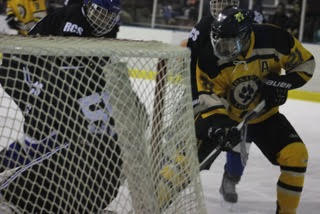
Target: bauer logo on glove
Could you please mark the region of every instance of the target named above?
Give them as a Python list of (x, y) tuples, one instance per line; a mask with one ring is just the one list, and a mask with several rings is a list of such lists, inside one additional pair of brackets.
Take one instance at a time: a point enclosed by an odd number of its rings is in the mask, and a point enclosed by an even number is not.
[(291, 89), (292, 85), (292, 84), (284, 82), (280, 82), (276, 80), (268, 79), (267, 79), (263, 81), (264, 83), (265, 84), (270, 86), (283, 88), (290, 89)]
[(266, 105), (270, 108), (282, 105), (286, 102), (288, 94), (288, 90), (292, 88), (292, 84), (286, 81), (285, 76), (278, 75), (274, 73), (270, 73), (266, 78), (262, 80), (260, 87), (260, 91), (261, 93), (262, 99), (265, 99), (266, 103)]

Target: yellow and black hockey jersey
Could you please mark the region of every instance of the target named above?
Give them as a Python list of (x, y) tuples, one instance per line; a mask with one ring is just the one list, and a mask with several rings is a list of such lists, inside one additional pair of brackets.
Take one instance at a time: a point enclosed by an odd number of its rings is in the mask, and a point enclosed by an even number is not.
[(14, 15), (18, 20), (19, 21), (24, 24), (24, 29), (20, 30), (19, 31), (20, 34), (26, 35), (29, 30), (41, 19), (46, 16), (47, 13), (46, 0), (8, 0), (7, 5), (7, 16)]
[[(226, 115), (232, 119), (239, 122), (245, 113), (253, 109), (262, 99), (259, 93), (259, 82), (267, 75), (272, 72), (280, 75), (284, 70), (288, 78), (294, 89), (300, 87), (306, 83), (313, 75), (315, 64), (312, 54), (304, 48), (300, 42), (289, 33), (273, 25), (260, 24), (254, 24), (251, 36), (251, 43), (248, 51), (245, 57), (240, 56), (235, 60), (231, 62), (225, 62), (214, 57), (213, 50), (210, 39), (204, 39), (204, 42), (198, 41), (194, 46), (187, 44), (195, 54), (192, 54), (192, 59), (191, 72), (193, 76), (193, 103), (196, 110), (196, 115), (204, 119), (210, 117)], [(264, 120), (274, 114), (278, 111), (278, 107), (274, 107), (250, 122), (256, 123)]]

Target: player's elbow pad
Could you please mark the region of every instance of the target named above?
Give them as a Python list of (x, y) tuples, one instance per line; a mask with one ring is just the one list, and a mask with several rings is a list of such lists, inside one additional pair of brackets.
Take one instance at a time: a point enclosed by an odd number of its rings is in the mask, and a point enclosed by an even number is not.
[(315, 69), (315, 61), (313, 57), (310, 58), (310, 59), (303, 63), (297, 66), (291, 70), (285, 73), (287, 73), (287, 74), (282, 76), (283, 79), (287, 82), (291, 83), (292, 85), (291, 89), (295, 89), (301, 87), (311, 79), (314, 73)]

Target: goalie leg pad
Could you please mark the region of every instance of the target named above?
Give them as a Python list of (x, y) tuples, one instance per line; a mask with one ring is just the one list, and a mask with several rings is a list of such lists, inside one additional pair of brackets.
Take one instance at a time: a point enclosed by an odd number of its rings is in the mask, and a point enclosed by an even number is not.
[(156, 188), (157, 195), (158, 199), (158, 203), (161, 208), (166, 207), (177, 195), (180, 192), (190, 183), (190, 170), (188, 166), (188, 161), (185, 156), (180, 154), (176, 154), (173, 161), (171, 161), (167, 164), (162, 167), (159, 173), (159, 181)]
[(277, 213), (282, 214), (295, 214), (297, 208), (299, 204), (301, 193), (303, 188), (304, 180), (304, 176), (306, 171), (308, 158), (308, 153), (306, 147), (303, 143), (299, 142), (294, 143), (290, 144), (281, 150), (278, 156), (277, 160), (280, 165), (281, 169), (281, 174), (278, 181), (277, 186), (277, 198), (278, 208)]

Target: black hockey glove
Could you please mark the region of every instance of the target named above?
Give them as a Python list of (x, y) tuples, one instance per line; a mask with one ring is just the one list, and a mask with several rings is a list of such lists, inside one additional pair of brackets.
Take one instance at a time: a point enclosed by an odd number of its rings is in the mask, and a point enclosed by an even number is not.
[(16, 17), (12, 14), (10, 15), (9, 15), (6, 17), (6, 21), (8, 25), (11, 29), (19, 30), (23, 30), (24, 26), (24, 24), (22, 22), (18, 21)]
[(229, 151), (239, 143), (240, 143), (241, 139), (241, 132), (235, 127), (233, 126), (229, 128), (209, 128), (208, 133), (208, 137), (213, 141), (217, 142), (220, 147), (221, 145), (222, 151)]
[(288, 94), (288, 90), (292, 88), (292, 84), (287, 82), (285, 79), (285, 76), (280, 76), (276, 74), (271, 74), (261, 81), (260, 90), (262, 97), (266, 102), (266, 106), (269, 108), (276, 107), (274, 106), (279, 106), (285, 103), (287, 99)]

